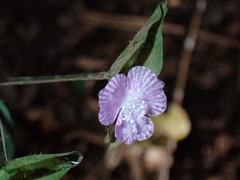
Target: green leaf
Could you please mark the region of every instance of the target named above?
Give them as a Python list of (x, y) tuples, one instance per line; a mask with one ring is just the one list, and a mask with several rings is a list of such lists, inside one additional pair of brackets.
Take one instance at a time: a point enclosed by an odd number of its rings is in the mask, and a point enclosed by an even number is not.
[(163, 49), (162, 28), (163, 20), (167, 12), (167, 1), (162, 1), (157, 7), (152, 15), (146, 23), (135, 36), (124, 51), (120, 55), (111, 67), (109, 72), (112, 76), (120, 72), (120, 71), (124, 72), (129, 70), (133, 66), (139, 65), (147, 67), (157, 74), (159, 74), (161, 70), (162, 66), (163, 56)]
[(8, 109), (2, 101), (0, 99), (0, 167), (6, 162), (12, 159), (14, 154), (14, 150), (13, 135), (13, 128), (12, 119), (10, 113)]
[(6, 180), (11, 178), (11, 180), (23, 180), (27, 179), (32, 180), (32, 179), (47, 180), (55, 180), (59, 179), (70, 169), (74, 167), (80, 163), (83, 158), (81, 154), (77, 151), (73, 151), (73, 152), (62, 153), (58, 154), (47, 154), (31, 155), (19, 158), (16, 159), (7, 163), (0, 171), (0, 179)]
[(20, 77), (10, 78), (9, 81), (4, 82), (0, 82), (0, 87), (2, 86), (19, 85), (34, 84), (49, 83), (71, 81), (96, 80), (100, 80), (109, 79), (116, 74), (120, 72), (126, 73), (132, 66), (140, 65), (141, 66), (146, 66), (157, 74), (161, 72), (163, 57), (163, 50), (162, 27), (163, 21), (165, 16), (167, 12), (167, 1), (162, 1), (157, 7), (153, 14), (146, 23), (140, 30), (122, 53), (118, 57), (111, 67), (109, 71), (91, 73), (71, 74), (66, 75), (46, 76), (30, 77), (32, 76), (24, 77)]
[(67, 173), (69, 169), (63, 169), (59, 171), (57, 171), (49, 175), (44, 175), (46, 176), (35, 179), (36, 180), (56, 180), (62, 177)]

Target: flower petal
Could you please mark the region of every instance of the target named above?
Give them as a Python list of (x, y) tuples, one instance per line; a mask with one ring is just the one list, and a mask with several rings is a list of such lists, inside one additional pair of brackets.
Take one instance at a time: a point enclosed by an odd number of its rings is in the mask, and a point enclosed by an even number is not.
[(138, 132), (135, 136), (136, 140), (141, 141), (145, 140), (151, 137), (153, 133), (154, 129), (154, 125), (152, 121), (149, 117), (145, 116), (141, 117), (143, 118), (137, 120), (136, 123), (136, 127), (137, 125)]
[(133, 136), (132, 129), (128, 122), (124, 120), (120, 117), (119, 118), (117, 121), (121, 121), (121, 123), (116, 123), (115, 128), (115, 135), (116, 139), (128, 145), (130, 145), (135, 141)]
[[(136, 115), (135, 118), (137, 119), (133, 119), (129, 120), (124, 118), (120, 115), (117, 120), (115, 128), (115, 136), (119, 141), (123, 142), (127, 145), (130, 145), (136, 141), (140, 141), (145, 140), (151, 137), (153, 133), (154, 127), (153, 123), (150, 118), (146, 116), (140, 117)], [(131, 117), (134, 118), (134, 116)]]
[(164, 84), (161, 80), (159, 80), (156, 74), (149, 69), (143, 66), (136, 66), (130, 70), (127, 77), (128, 77), (129, 86), (130, 88), (130, 92), (136, 96), (140, 99), (146, 101), (146, 102), (148, 106), (147, 115), (150, 116), (155, 116), (160, 114), (164, 112), (166, 108), (166, 97), (163, 90)]
[[(139, 89), (144, 92), (146, 89), (150, 89), (156, 82), (158, 83), (159, 81), (157, 75), (152, 71), (146, 67), (142, 66), (136, 66), (131, 69), (130, 70), (127, 77), (130, 84), (130, 88), (133, 90), (138, 91)], [(160, 85), (162, 85), (162, 89), (164, 87), (164, 83)]]
[(99, 105), (100, 109), (99, 114), (98, 113), (100, 123), (106, 126), (111, 125), (116, 119), (121, 107), (122, 101), (124, 100), (126, 92), (127, 79), (125, 75), (121, 74), (117, 74), (109, 81), (105, 88), (100, 91), (99, 94)]
[(162, 84), (165, 84), (162, 81), (158, 80), (159, 82), (158, 84), (157, 82), (152, 86), (153, 87), (146, 92), (147, 95), (145, 100), (148, 106), (147, 115), (150, 116), (155, 116), (163, 113), (166, 109), (167, 105), (167, 101), (166, 96), (162, 88)]

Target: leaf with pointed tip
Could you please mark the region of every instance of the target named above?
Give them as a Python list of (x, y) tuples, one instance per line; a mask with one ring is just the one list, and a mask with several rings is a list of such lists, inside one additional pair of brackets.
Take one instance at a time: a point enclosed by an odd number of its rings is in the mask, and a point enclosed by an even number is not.
[(123, 52), (119, 55), (117, 59), (111, 67), (109, 72), (112, 76), (120, 72), (120, 71), (124, 72), (129, 70), (133, 66), (139, 65), (147, 67), (157, 74), (159, 74), (161, 70), (162, 66), (163, 56), (163, 49), (162, 28), (163, 20), (167, 12), (167, 1), (162, 1), (157, 7), (152, 15), (146, 23), (135, 36), (133, 39)]
[(27, 179), (50, 180), (56, 180), (61, 178), (66, 172), (80, 163), (83, 158), (81, 154), (77, 151), (73, 151), (73, 152), (62, 153), (58, 154), (47, 154), (31, 155), (15, 159), (14, 160), (7, 163), (0, 171), (0, 179), (6, 179), (6, 180), (10, 178), (12, 179), (23, 180)]

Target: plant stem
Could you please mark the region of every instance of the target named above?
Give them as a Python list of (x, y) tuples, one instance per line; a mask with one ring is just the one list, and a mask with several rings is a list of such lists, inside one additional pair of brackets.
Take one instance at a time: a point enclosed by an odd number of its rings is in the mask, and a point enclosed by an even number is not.
[(32, 77), (34, 76), (23, 77), (9, 78), (9, 81), (4, 82), (0, 82), (0, 87), (4, 86), (21, 85), (39, 84), (48, 83), (64, 82), (69, 81), (89, 80), (100, 80), (109, 79), (111, 76), (109, 72), (102, 71), (104, 72), (91, 73), (73, 74), (69, 75), (65, 75), (47, 76), (42, 76)]
[(180, 61), (179, 68), (176, 85), (173, 96), (173, 101), (176, 102), (181, 105), (183, 101), (185, 94), (185, 90), (189, 72), (190, 63), (192, 58), (193, 52), (195, 49), (200, 30), (200, 26), (202, 22), (203, 16), (206, 9), (207, 2), (206, 1), (208, 0), (198, 0), (196, 3), (196, 9), (193, 15), (190, 26), (189, 31), (184, 43), (184, 48)]

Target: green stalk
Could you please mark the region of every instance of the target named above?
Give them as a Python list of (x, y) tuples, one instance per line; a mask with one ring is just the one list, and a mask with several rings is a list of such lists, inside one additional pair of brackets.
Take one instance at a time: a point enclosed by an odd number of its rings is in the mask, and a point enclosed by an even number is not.
[(69, 81), (89, 80), (102, 80), (109, 79), (111, 76), (109, 72), (108, 72), (102, 71), (104, 72), (88, 73), (77, 74), (65, 75), (47, 76), (39, 76), (35, 77), (31, 76), (23, 77), (9, 78), (9, 80), (4, 82), (0, 82), (0, 87), (4, 86), (21, 85), (39, 84), (48, 83), (64, 82)]

